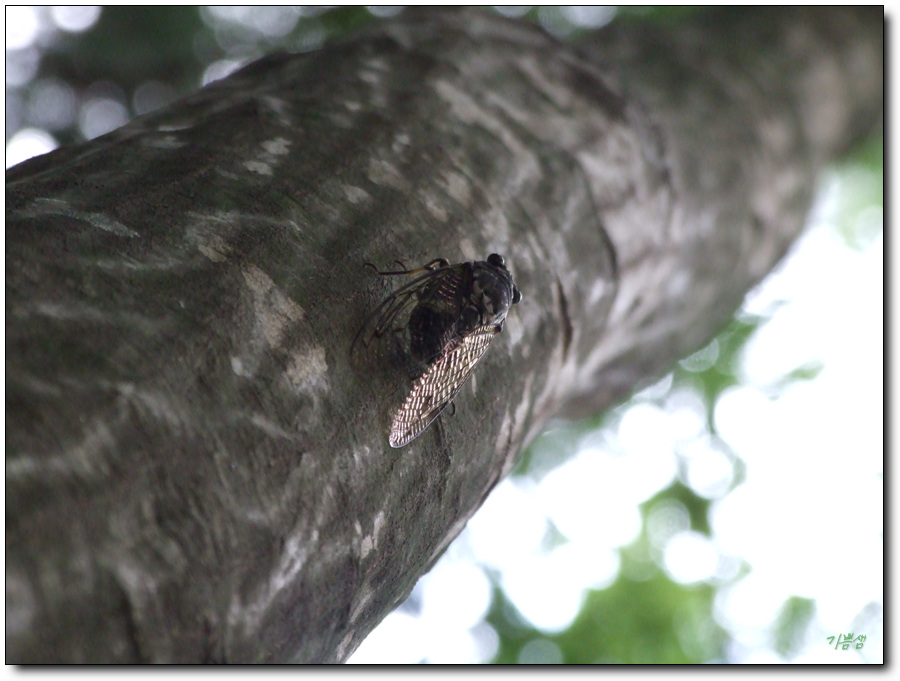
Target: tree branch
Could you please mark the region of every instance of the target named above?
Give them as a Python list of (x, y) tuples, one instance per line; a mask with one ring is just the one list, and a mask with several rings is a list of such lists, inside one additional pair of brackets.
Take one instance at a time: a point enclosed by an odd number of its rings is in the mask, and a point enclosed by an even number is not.
[[(550, 416), (594, 413), (656, 378), (723, 327), (748, 290), (774, 266), (802, 227), (818, 169), (872, 128), (881, 115), (883, 16), (878, 8), (721, 11), (666, 30), (624, 24), (599, 33), (577, 49), (558, 44), (535, 27), (478, 12), (408, 12), (315, 53), (268, 57), (162, 111), (93, 141), (39, 157), (7, 171), (7, 660), (13, 662), (92, 661), (336, 661), (345, 660), (382, 617), (405, 598)], [(492, 251), (504, 255), (524, 297), (448, 413), (404, 450), (389, 449), (386, 431), (405, 387), (390, 361), (351, 367), (348, 348), (357, 329), (390, 287), (362, 265), (483, 259)]]

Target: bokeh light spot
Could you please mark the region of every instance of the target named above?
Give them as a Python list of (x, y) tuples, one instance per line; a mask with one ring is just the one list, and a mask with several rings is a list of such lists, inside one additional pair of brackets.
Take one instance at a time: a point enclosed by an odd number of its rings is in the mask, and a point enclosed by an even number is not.
[(25, 6), (7, 6), (5, 18), (6, 22), (6, 51), (19, 50), (31, 46), (39, 34), (40, 24), (36, 8)]
[(43, 130), (32, 128), (25, 128), (18, 131), (6, 144), (6, 167), (9, 168), (30, 158), (47, 153), (57, 148), (58, 144), (51, 134)]
[(674, 535), (667, 544), (664, 551), (664, 566), (666, 571), (674, 581), (684, 584), (689, 584), (707, 580), (714, 576), (718, 565), (718, 554), (710, 539), (699, 533), (691, 531), (685, 531)]
[(51, 130), (60, 130), (71, 126), (76, 118), (78, 102), (76, 93), (71, 86), (60, 80), (49, 78), (35, 83), (30, 90), (28, 100), (28, 113), (29, 119), (41, 127)]
[(518, 653), (517, 660), (518, 664), (559, 664), (563, 663), (563, 655), (561, 650), (557, 644), (547, 639), (540, 638), (527, 642)]
[(70, 6), (52, 6), (50, 13), (51, 17), (55, 25), (62, 30), (69, 32), (82, 32), (88, 29), (96, 23), (100, 16), (102, 7), (96, 6), (81, 6), (74, 5)]
[(104, 98), (89, 99), (82, 107), (79, 116), (79, 129), (84, 137), (89, 140), (101, 136), (122, 126), (128, 122), (129, 118), (128, 113), (124, 105), (112, 99)]

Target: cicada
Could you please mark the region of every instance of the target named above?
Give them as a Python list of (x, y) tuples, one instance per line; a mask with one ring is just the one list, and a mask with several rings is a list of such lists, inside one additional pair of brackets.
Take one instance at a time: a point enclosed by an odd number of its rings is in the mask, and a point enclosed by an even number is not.
[(416, 366), (424, 367), (403, 403), (394, 415), (389, 434), (389, 444), (395, 448), (404, 446), (420, 435), (453, 400), (496, 335), (501, 332), (510, 306), (519, 303), (522, 296), (505, 264), (504, 257), (492, 253), (486, 260), (452, 264), (442, 258), (415, 269), (392, 271), (381, 271), (369, 264), (381, 276), (407, 275), (415, 277), (383, 300), (354, 338), (351, 352), (361, 347), (366, 347), (390, 334), (402, 334), (403, 343)]

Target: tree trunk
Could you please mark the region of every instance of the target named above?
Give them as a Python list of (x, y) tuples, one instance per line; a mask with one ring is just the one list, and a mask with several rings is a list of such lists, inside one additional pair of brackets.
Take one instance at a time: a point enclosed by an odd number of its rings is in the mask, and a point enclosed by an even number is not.
[[(606, 408), (655, 378), (722, 329), (749, 289), (777, 263), (803, 226), (818, 170), (878, 124), (883, 106), (883, 12), (877, 8), (721, 10), (666, 29), (619, 23), (574, 47), (562, 45), (531, 25), (476, 11), (410, 11), (315, 53), (268, 57), (168, 108), (86, 144), (57, 150), (8, 170), (6, 243), (7, 459), (7, 662), (112, 661), (334, 662), (344, 660), (427, 571), (550, 416), (576, 417)], [(364, 263), (484, 260), (492, 251), (504, 255), (523, 297), (449, 411), (407, 448), (388, 447), (389, 422), (409, 378), (377, 353), (351, 364), (350, 341), (382, 297), (402, 282), (376, 276)]]

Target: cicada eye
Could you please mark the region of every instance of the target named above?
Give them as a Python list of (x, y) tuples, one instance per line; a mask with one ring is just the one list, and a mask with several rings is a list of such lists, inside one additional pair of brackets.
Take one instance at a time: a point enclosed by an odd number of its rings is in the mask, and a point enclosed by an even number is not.
[(512, 305), (518, 304), (521, 301), (522, 297), (520, 290), (514, 284), (513, 289)]
[(495, 253), (488, 256), (487, 262), (491, 265), (497, 267), (505, 267), (505, 261), (503, 257)]

